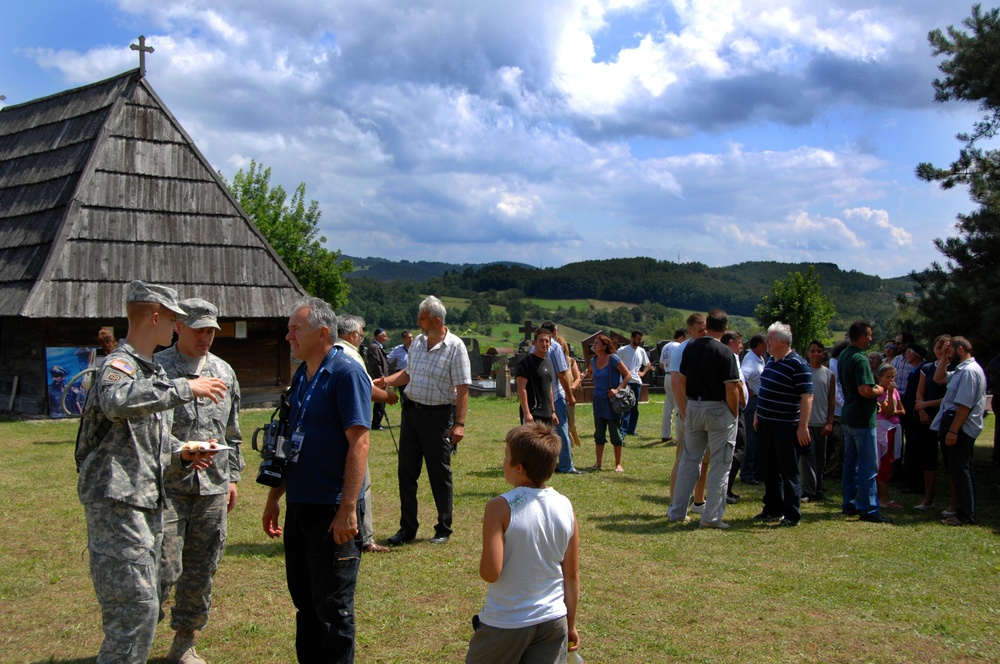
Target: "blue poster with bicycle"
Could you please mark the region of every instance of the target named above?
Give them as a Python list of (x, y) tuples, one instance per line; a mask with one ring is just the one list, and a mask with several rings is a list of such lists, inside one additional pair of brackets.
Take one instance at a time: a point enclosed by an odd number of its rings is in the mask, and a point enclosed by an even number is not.
[(86, 372), (95, 360), (97, 349), (93, 347), (46, 347), (46, 358), (49, 417), (54, 418), (63, 418), (73, 416), (78, 416), (82, 413), (88, 389), (90, 385), (91, 374)]

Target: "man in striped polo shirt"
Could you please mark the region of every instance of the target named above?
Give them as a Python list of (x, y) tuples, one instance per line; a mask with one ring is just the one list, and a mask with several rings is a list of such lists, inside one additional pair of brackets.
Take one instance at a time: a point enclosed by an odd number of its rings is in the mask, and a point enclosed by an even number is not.
[(813, 392), (812, 377), (808, 364), (791, 348), (792, 332), (789, 326), (779, 321), (774, 323), (768, 328), (766, 340), (768, 353), (772, 356), (761, 374), (760, 387), (754, 425), (757, 433), (758, 461), (765, 486), (763, 511), (753, 518), (758, 521), (777, 522), (782, 526), (795, 527), (801, 518), (799, 489), (799, 454), (806, 451), (811, 441), (808, 425), (811, 412)]

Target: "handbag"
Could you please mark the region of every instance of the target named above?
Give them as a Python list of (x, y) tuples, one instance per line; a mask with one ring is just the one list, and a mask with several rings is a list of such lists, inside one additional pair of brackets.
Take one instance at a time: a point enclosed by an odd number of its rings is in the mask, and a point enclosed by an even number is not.
[(635, 395), (631, 388), (627, 387), (618, 391), (610, 400), (611, 406), (614, 413), (619, 415), (631, 410), (637, 403)]

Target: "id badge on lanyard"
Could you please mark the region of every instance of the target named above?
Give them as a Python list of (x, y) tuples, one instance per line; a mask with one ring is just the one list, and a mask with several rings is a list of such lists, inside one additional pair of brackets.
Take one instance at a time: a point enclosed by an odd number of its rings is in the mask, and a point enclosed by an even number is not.
[(304, 439), (304, 431), (303, 433), (299, 427), (291, 436), (291, 446), (290, 446), (288, 463), (297, 463), (299, 459), (299, 455)]

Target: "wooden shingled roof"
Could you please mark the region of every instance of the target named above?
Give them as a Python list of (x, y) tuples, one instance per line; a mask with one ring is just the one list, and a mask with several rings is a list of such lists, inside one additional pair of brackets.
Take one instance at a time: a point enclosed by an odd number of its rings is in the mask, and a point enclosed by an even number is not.
[(0, 315), (36, 318), (103, 318), (124, 316), (123, 298), (128, 281), (139, 279), (172, 286), (184, 297), (200, 296), (217, 304), (224, 317), (257, 318), (283, 317), (305, 291), (249, 219), (185, 131), (136, 69), (97, 83), (0, 110)]

